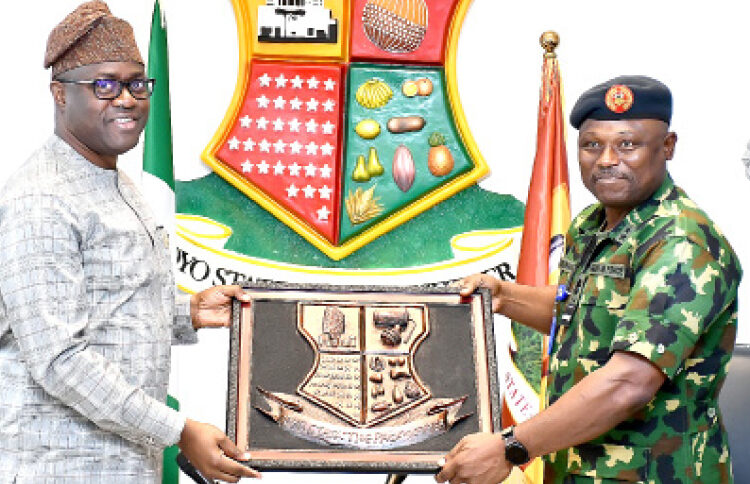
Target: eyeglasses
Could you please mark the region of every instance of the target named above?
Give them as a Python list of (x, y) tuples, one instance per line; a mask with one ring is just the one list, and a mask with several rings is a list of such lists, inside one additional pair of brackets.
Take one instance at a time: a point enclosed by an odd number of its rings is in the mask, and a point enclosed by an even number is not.
[(121, 94), (124, 87), (126, 87), (133, 98), (143, 100), (147, 99), (152, 95), (155, 79), (135, 79), (128, 81), (120, 81), (115, 79), (101, 78), (103, 79), (85, 80), (67, 80), (57, 79), (58, 82), (66, 84), (87, 84), (91, 85), (95, 96), (101, 100), (112, 100), (118, 98)]

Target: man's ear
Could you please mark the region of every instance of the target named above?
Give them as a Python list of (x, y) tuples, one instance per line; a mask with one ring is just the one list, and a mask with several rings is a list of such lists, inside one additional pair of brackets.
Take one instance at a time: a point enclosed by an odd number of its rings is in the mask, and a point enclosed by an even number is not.
[(666, 160), (670, 160), (673, 158), (678, 137), (675, 132), (669, 132), (665, 138), (664, 142), (665, 158)]
[(50, 82), (50, 91), (52, 95), (55, 105), (60, 108), (64, 107), (66, 103), (65, 89), (62, 83), (54, 80)]

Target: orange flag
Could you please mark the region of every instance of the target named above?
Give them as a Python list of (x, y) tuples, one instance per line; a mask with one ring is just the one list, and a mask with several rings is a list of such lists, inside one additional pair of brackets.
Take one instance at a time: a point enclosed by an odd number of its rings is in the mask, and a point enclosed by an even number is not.
[[(534, 286), (557, 284), (558, 274), (557, 266), (565, 248), (565, 234), (570, 223), (570, 211), (567, 157), (565, 143), (565, 131), (562, 110), (561, 83), (558, 62), (554, 50), (558, 41), (556, 33), (544, 33), (541, 40), (545, 50), (538, 116), (537, 149), (527, 199), (517, 278), (519, 284)], [(546, 377), (548, 369), (548, 338), (541, 338), (542, 370), (540, 390), (538, 395), (528, 396), (531, 386), (514, 364), (513, 373), (504, 375), (506, 381), (503, 411), (503, 426), (511, 425), (531, 416), (520, 405), (527, 404), (531, 398), (536, 397), (539, 409), (544, 408)], [(528, 465), (525, 473), (528, 481), (542, 483), (542, 464), (539, 459)]]

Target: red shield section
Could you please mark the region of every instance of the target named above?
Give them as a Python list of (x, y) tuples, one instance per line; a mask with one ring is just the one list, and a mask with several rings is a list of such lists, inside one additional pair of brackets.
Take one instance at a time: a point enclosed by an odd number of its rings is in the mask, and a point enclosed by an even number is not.
[(256, 62), (251, 65), (249, 86), (235, 123), (217, 156), (247, 180), (264, 191), (333, 244), (337, 244), (337, 229), (340, 205), (339, 194), (342, 111), (341, 106), (343, 94), (342, 81), (344, 74), (343, 67), (335, 65), (306, 65), (277, 62)]

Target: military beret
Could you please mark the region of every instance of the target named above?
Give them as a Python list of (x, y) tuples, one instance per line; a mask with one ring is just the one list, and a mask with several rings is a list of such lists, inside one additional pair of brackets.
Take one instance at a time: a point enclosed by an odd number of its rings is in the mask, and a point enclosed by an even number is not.
[(61, 73), (80, 66), (105, 62), (122, 61), (132, 61), (144, 64), (135, 40), (132, 28), (129, 23), (112, 15), (106, 3), (100, 0), (93, 0), (80, 5), (52, 30), (48, 38), (44, 61), (44, 68), (52, 67), (52, 77)]
[(658, 80), (644, 76), (638, 76), (620, 76), (593, 87), (582, 94), (575, 104), (570, 115), (570, 122), (574, 128), (579, 129), (581, 125), (586, 119), (607, 120), (640, 119), (658, 119), (670, 124), (672, 112), (672, 97), (669, 88)]

